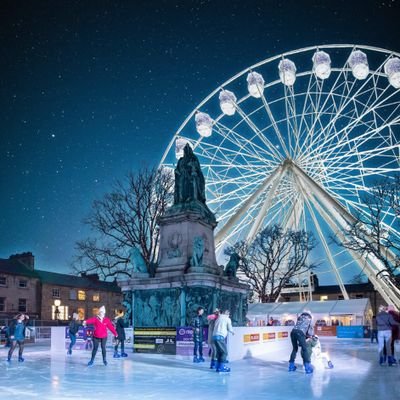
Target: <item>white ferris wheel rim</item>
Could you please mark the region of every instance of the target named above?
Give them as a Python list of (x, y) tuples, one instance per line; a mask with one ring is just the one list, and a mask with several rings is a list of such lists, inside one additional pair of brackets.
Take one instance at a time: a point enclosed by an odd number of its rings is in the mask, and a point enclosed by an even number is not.
[[(382, 48), (364, 45), (348, 44), (328, 44), (326, 45), (319, 45), (306, 47), (286, 52), (266, 59), (246, 68), (220, 85), (199, 103), (187, 117), (180, 126), (173, 136), (161, 160), (160, 165), (163, 165), (177, 138), (182, 137), (181, 134), (190, 121), (192, 121), (197, 112), (201, 111), (204, 106), (221, 91), (239, 78), (252, 71), (275, 61), (299, 54), (314, 51), (334, 49), (364, 50), (379, 53), (383, 53), (387, 58), (396, 57), (400, 57), (399, 53)], [(315, 73), (310, 69), (304, 69), (297, 73), (297, 77), (309, 76)], [(333, 68), (331, 69), (339, 74), (351, 71), (345, 64), (340, 68)], [(272, 87), (280, 83), (279, 78), (265, 83), (264, 88)], [(371, 69), (370, 76), (375, 75), (378, 77), (386, 77), (386, 74), (380, 71)], [(248, 93), (237, 101), (238, 106), (245, 101), (251, 96)], [(221, 113), (214, 119), (214, 123), (218, 125), (225, 114)], [(287, 96), (285, 87), (285, 94), (281, 97), (272, 101), (278, 103), (286, 99)], [(349, 123), (355, 125), (354, 121), (358, 120), (351, 115), (343, 115), (351, 121)], [(288, 117), (287, 113), (281, 120), (275, 121), (279, 124), (284, 122)], [(382, 168), (382, 172), (377, 173), (385, 177), (386, 168)], [(197, 145), (205, 138), (201, 138), (193, 141)], [(292, 95), (294, 97), (298, 95), (303, 97), (304, 93), (297, 93)], [(231, 237), (237, 232), (234, 228)], [(385, 148), (379, 150), (384, 154)], [(344, 174), (344, 180), (348, 179)], [(358, 190), (355, 183), (354, 188)], [(356, 201), (354, 207), (358, 206)], [(267, 130), (268, 126), (262, 129)], [(333, 152), (334, 148), (328, 151)], [(281, 159), (277, 159), (277, 164)], [(380, 156), (379, 151), (376, 155)], [(263, 108), (262, 104), (259, 109)], [(233, 128), (228, 131), (232, 132)], [(258, 180), (257, 185), (261, 182)], [(238, 125), (243, 122), (241, 120)], [(390, 124), (389, 129), (392, 129)]]

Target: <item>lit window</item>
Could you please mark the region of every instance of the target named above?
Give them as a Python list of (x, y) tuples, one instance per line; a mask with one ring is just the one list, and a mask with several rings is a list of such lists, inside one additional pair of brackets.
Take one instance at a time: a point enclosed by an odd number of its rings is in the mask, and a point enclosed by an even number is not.
[(27, 282), (28, 284), (27, 280), (19, 280), (19, 288), (27, 288)]
[(5, 276), (0, 276), (0, 286), (6, 286), (7, 281)]
[(64, 306), (62, 305), (58, 306), (52, 305), (52, 320), (68, 320), (69, 316), (68, 315), (68, 306)]
[(52, 291), (52, 297), (55, 298), (60, 298), (60, 292), (59, 288), (53, 288)]
[(98, 315), (98, 308), (96, 307), (92, 309), (92, 314), (94, 315)]
[(18, 311), (21, 312), (27, 312), (27, 300), (25, 299), (21, 299), (20, 297), (18, 304)]
[(78, 290), (78, 300), (86, 300), (86, 292), (82, 290)]
[(322, 295), (324, 296), (320, 296), (320, 301), (324, 301), (328, 300), (328, 296), (326, 295)]
[(99, 302), (100, 300), (100, 295), (99, 293), (95, 293), (93, 296), (93, 301), (95, 302)]

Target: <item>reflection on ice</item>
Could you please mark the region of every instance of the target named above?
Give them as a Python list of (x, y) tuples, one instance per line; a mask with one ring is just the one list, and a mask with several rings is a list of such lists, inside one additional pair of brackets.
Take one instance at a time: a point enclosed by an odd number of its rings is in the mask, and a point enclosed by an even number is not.
[(49, 348), (28, 346), (26, 350), (24, 363), (2, 361), (6, 359), (6, 349), (0, 348), (0, 365), (2, 369), (0, 376), (0, 392), (3, 398), (17, 397), (27, 399), (116, 399), (120, 398), (141, 399), (175, 400), (179, 398), (202, 399), (285, 399), (360, 399), (398, 398), (400, 392), (397, 382), (400, 371), (400, 367), (379, 367), (377, 357), (377, 345), (362, 339), (349, 339), (321, 338), (322, 350), (328, 352), (335, 367), (331, 370), (318, 365), (312, 375), (306, 375), (302, 366), (300, 354), (296, 358), (297, 371), (292, 373), (287, 372), (289, 354), (276, 353), (238, 361), (231, 361), (232, 373), (223, 375), (210, 370), (207, 362), (202, 364), (193, 364), (190, 358), (170, 356), (130, 354), (126, 360), (109, 358), (109, 364), (105, 368), (99, 356), (92, 367), (86, 366), (90, 354), (76, 352), (73, 356), (59, 355), (51, 358)]

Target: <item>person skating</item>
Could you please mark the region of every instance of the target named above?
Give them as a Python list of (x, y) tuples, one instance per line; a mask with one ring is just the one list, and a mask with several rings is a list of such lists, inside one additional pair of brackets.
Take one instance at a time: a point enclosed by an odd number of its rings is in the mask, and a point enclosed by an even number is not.
[[(397, 361), (395, 357), (395, 343), (400, 337), (400, 331), (399, 326), (395, 325), (393, 327), (392, 325), (391, 345), (391, 350), (394, 364), (397, 364)], [(400, 314), (395, 308), (393, 305), (389, 305), (387, 310), (390, 315), (392, 315), (393, 319), (397, 322), (400, 322)]]
[(216, 368), (217, 362), (217, 353), (216, 349), (215, 344), (212, 338), (214, 329), (215, 323), (220, 314), (220, 312), (218, 308), (216, 308), (213, 313), (213, 314), (207, 316), (208, 324), (208, 344), (210, 348), (210, 354), (211, 360), (210, 365), (210, 369), (212, 369)]
[(24, 347), (25, 333), (27, 324), (29, 319), (28, 315), (22, 313), (18, 313), (10, 323), (9, 328), (9, 337), (11, 341), (11, 347), (8, 353), (7, 361), (11, 361), (12, 355), (17, 345), (19, 346), (18, 361), (23, 363), (24, 359), (23, 356), (22, 358)]
[(112, 332), (116, 339), (119, 337), (110, 319), (105, 316), (106, 310), (104, 306), (100, 306), (97, 316), (84, 321), (83, 325), (93, 325), (94, 329), (93, 334), (93, 347), (91, 359), (88, 363), (88, 366), (94, 365), (93, 364), (96, 354), (100, 343), (101, 347), (103, 360), (104, 365), (107, 365), (106, 354), (107, 328)]
[(394, 326), (400, 326), (400, 323), (396, 322), (391, 314), (387, 313), (387, 308), (382, 305), (379, 308), (379, 312), (377, 315), (378, 341), (379, 363), (382, 366), (386, 361), (386, 357), (383, 351), (385, 346), (386, 348), (388, 365), (391, 366), (396, 363), (393, 357), (391, 346), (392, 328)]
[(323, 352), (319, 338), (316, 334), (306, 340), (310, 359), (314, 362), (311, 363), (318, 368), (318, 366), (324, 367), (330, 369), (334, 367), (332, 362), (327, 352)]
[(371, 343), (373, 343), (374, 338), (378, 344), (378, 332), (376, 318), (375, 314), (372, 318), (371, 323)]
[(67, 354), (70, 355), (72, 354), (72, 349), (76, 342), (76, 335), (78, 331), (80, 326), (82, 326), (82, 324), (79, 320), (79, 316), (77, 313), (73, 313), (72, 319), (71, 320), (69, 324), (69, 331), (70, 343), (69, 348)]
[(310, 356), (307, 348), (307, 344), (306, 339), (313, 336), (312, 317), (311, 312), (305, 310), (300, 314), (294, 327), (290, 334), (292, 345), (292, 351), (290, 356), (289, 365), (289, 372), (294, 372), (297, 368), (294, 364), (298, 349), (299, 345), (301, 348), (301, 355), (303, 359), (304, 366), (306, 374), (309, 374), (313, 372), (313, 368), (310, 361)]
[[(119, 310), (114, 322), (118, 336), (118, 339), (116, 340), (116, 344), (114, 348), (114, 353), (113, 357), (115, 358), (126, 357), (128, 356), (124, 349), (124, 342), (126, 339), (125, 331), (124, 326), (124, 314), (123, 310)], [(118, 348), (120, 344), (121, 348), (121, 354), (118, 353)]]
[(193, 335), (194, 348), (193, 351), (193, 362), (197, 363), (205, 361), (203, 357), (203, 333), (204, 321), (203, 317), (204, 309), (203, 307), (198, 307), (196, 315), (192, 321)]
[(229, 332), (234, 336), (231, 320), (229, 316), (231, 311), (225, 310), (216, 320), (213, 331), (213, 341), (215, 346), (217, 359), (216, 370), (218, 372), (230, 372), (230, 368), (226, 366), (228, 353), (227, 348), (225, 341), (227, 336)]

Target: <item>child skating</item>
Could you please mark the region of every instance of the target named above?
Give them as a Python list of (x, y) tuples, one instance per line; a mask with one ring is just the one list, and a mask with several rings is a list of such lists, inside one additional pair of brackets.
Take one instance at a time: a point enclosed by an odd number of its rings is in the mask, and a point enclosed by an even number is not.
[(107, 365), (106, 354), (107, 328), (111, 331), (117, 339), (118, 335), (110, 319), (105, 316), (106, 311), (104, 306), (99, 308), (97, 316), (84, 321), (84, 325), (94, 325), (93, 338), (93, 347), (91, 359), (88, 363), (88, 366), (94, 365), (93, 364), (96, 354), (100, 343), (102, 352), (103, 362), (105, 366)]

